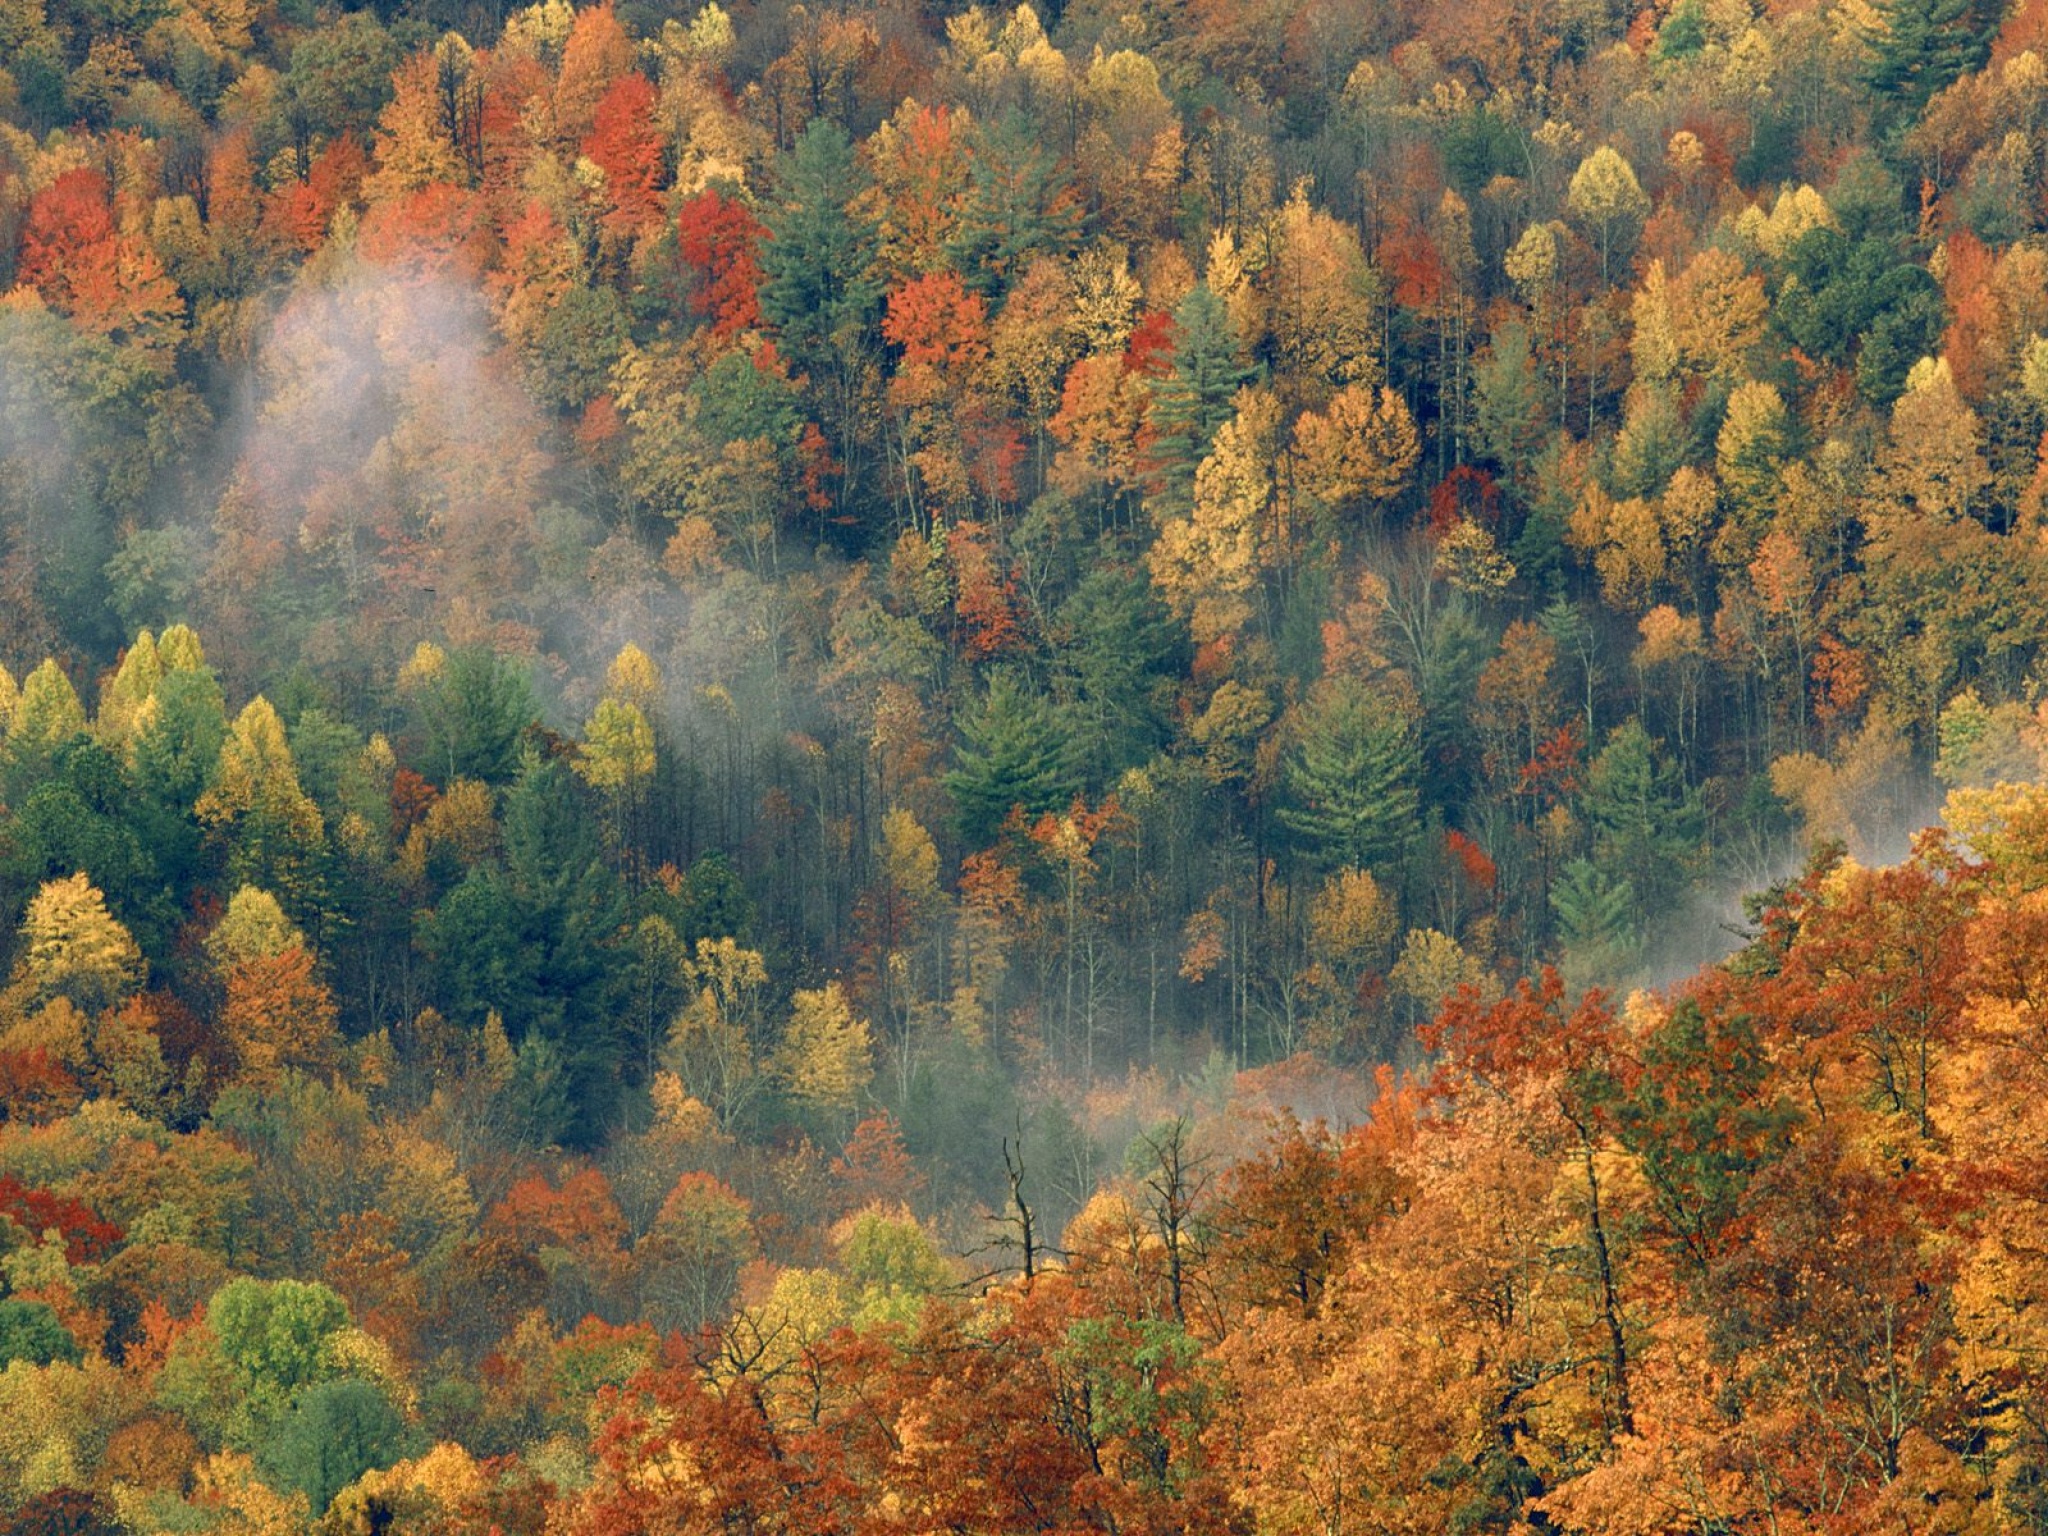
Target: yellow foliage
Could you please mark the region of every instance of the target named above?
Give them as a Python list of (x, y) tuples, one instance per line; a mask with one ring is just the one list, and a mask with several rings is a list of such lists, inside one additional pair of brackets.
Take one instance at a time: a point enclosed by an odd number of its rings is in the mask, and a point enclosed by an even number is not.
[(17, 969), (17, 981), (26, 984), (34, 998), (47, 999), (61, 993), (88, 1007), (103, 1007), (141, 986), (145, 972), (145, 961), (131, 934), (107, 911), (103, 895), (82, 872), (44, 884), (30, 902), (21, 927), (25, 948)]
[(873, 1077), (872, 1040), (868, 1023), (854, 1016), (840, 985), (834, 981), (821, 990), (797, 990), (792, 997), (792, 1009), (776, 1059), (777, 1070), (791, 1096), (804, 1103), (824, 1109), (851, 1109)]
[(305, 945), (304, 934), (288, 920), (274, 896), (253, 886), (243, 885), (236, 891), (222, 917), (206, 940), (207, 953), (222, 974), (253, 958), (272, 958), (287, 950)]

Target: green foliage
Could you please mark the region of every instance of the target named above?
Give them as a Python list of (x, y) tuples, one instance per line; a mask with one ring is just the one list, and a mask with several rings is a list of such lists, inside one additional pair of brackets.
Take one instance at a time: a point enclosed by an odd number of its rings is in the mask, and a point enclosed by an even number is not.
[(769, 235), (762, 248), (759, 299), (763, 316), (779, 327), (785, 351), (802, 366), (821, 362), (855, 347), (878, 324), (882, 286), (873, 273), (874, 231), (865, 218), (849, 212), (868, 182), (845, 131), (822, 115), (811, 119), (792, 151), (777, 166), (777, 201), (761, 211)]
[(1322, 867), (1368, 869), (1385, 877), (1396, 873), (1417, 832), (1419, 760), (1414, 724), (1384, 695), (1348, 678), (1319, 687), (1304, 712), (1296, 742), (1285, 765), (1286, 801), (1277, 812), (1282, 825), (1298, 839), (1306, 855)]
[(267, 1435), (257, 1453), (257, 1464), (273, 1487), (304, 1493), (315, 1516), (324, 1513), (336, 1494), (366, 1471), (387, 1467), (423, 1448), (397, 1409), (377, 1386), (351, 1376), (314, 1383), (297, 1397)]
[(1237, 391), (1256, 375), (1245, 359), (1227, 309), (1205, 282), (1194, 287), (1174, 312), (1174, 349), (1171, 373), (1157, 385), (1150, 413), (1158, 434), (1154, 451), (1162, 467), (1167, 505), (1178, 512), (1191, 505), (1196, 472), (1222, 426), (1234, 416)]
[(1186, 650), (1184, 627), (1176, 623), (1143, 570), (1106, 563), (1090, 570), (1060, 609), (1057, 622), (1070, 639), (1060, 653), (1075, 698), (1063, 709), (1077, 737), (1094, 745), (1086, 757), (1088, 786), (1096, 793), (1113, 786), (1123, 770), (1147, 763), (1169, 738), (1171, 699)]
[(285, 1279), (272, 1282), (240, 1277), (219, 1288), (206, 1307), (206, 1331), (182, 1339), (166, 1365), (158, 1390), (159, 1400), (182, 1413), (212, 1440), (240, 1450), (262, 1446), (302, 1390), (333, 1375), (328, 1342), (351, 1321), (346, 1302), (325, 1284)]
[(1984, 67), (2005, 6), (1998, 0), (1874, 0), (1880, 24), (1868, 37), (1869, 59), (1862, 76), (1886, 121), (1911, 123), (1919, 117), (1931, 99), (1959, 77)]
[(1636, 900), (1635, 922), (1639, 936), (1671, 909), (1683, 887), (1687, 865), (1698, 856), (1703, 817), (1697, 794), (1684, 783), (1678, 766), (1667, 758), (1639, 721), (1633, 718), (1611, 732), (1606, 745), (1590, 764), (1585, 800), (1586, 812), (1594, 832), (1594, 862), (1610, 880), (1626, 882)]
[(981, 848), (992, 842), (1013, 809), (1029, 817), (1067, 807), (1080, 782), (1070, 766), (1071, 752), (1067, 727), (1048, 699), (1032, 691), (1011, 671), (995, 671), (976, 707), (959, 719), (960, 738), (953, 769), (945, 776), (946, 787), (954, 802), (960, 836), (970, 847)]
[(62, 1324), (54, 1310), (42, 1302), (6, 1297), (0, 1300), (0, 1371), (17, 1360), (40, 1366), (56, 1360), (77, 1365), (83, 1356), (76, 1340)]
[(465, 646), (450, 652), (439, 675), (426, 682), (415, 695), (415, 713), (425, 759), (451, 784), (456, 778), (471, 778), (492, 785), (504, 783), (520, 771), (521, 738), (538, 715), (525, 673), (508, 659), (485, 647)]

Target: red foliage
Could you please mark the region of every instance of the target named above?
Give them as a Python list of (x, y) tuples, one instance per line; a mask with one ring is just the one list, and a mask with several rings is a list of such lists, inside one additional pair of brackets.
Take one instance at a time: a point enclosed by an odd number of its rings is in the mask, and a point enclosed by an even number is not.
[(901, 348), (904, 369), (926, 367), (950, 374), (985, 357), (987, 341), (986, 305), (979, 295), (967, 290), (958, 275), (948, 269), (909, 279), (889, 295), (883, 327), (884, 337)]
[(1432, 537), (1440, 537), (1459, 521), (1470, 521), (1495, 531), (1499, 528), (1501, 516), (1501, 497), (1492, 475), (1473, 466), (1459, 465), (1430, 491), (1427, 503), (1427, 526)]
[(604, 172), (610, 209), (603, 220), (609, 233), (633, 235), (651, 224), (659, 214), (659, 190), (663, 169), (663, 143), (655, 122), (655, 89), (637, 69), (617, 79), (598, 103), (594, 127), (582, 146), (582, 153)]
[(34, 1238), (54, 1229), (62, 1235), (69, 1263), (96, 1263), (108, 1256), (123, 1239), (124, 1232), (81, 1201), (45, 1190), (30, 1188), (14, 1175), (0, 1175), (0, 1216), (7, 1216)]
[(557, 1188), (538, 1174), (518, 1181), (489, 1213), (484, 1224), (486, 1232), (513, 1240), (530, 1249), (558, 1246), (589, 1255), (613, 1253), (623, 1245), (627, 1234), (626, 1223), (603, 1171), (586, 1166), (570, 1174)]
[(42, 1121), (68, 1112), (81, 1102), (85, 1092), (72, 1073), (43, 1046), (24, 1051), (0, 1052), (0, 1120)]
[(313, 161), (304, 181), (291, 181), (274, 194), (266, 218), (284, 239), (302, 252), (311, 253), (324, 242), (336, 210), (356, 199), (368, 171), (368, 158), (359, 140), (350, 132), (330, 142)]
[(835, 1187), (833, 1204), (840, 1215), (848, 1214), (878, 1204), (890, 1206), (911, 1204), (924, 1189), (926, 1180), (909, 1155), (898, 1123), (885, 1112), (859, 1122), (840, 1155), (829, 1166)]
[(84, 168), (65, 172), (31, 200), (23, 233), (17, 276), (23, 284), (40, 287), (78, 260), (90, 247), (113, 240), (116, 232), (112, 214), (111, 185), (100, 172)]
[(1394, 302), (1406, 308), (1425, 311), (1441, 299), (1445, 283), (1445, 275), (1440, 255), (1424, 228), (1398, 212), (1379, 242), (1378, 263), (1392, 277)]
[(1134, 329), (1126, 345), (1123, 360), (1124, 371), (1152, 378), (1163, 378), (1171, 373), (1174, 348), (1174, 327), (1171, 313), (1161, 310), (1147, 312)]
[(1494, 862), (1476, 842), (1459, 830), (1451, 829), (1445, 834), (1446, 847), (1467, 884), (1490, 893), (1497, 882), (1497, 869)]
[(1574, 719), (1562, 726), (1540, 745), (1536, 754), (1520, 771), (1520, 788), (1523, 793), (1537, 796), (1546, 808), (1560, 803), (1576, 792), (1580, 786), (1583, 746), (1580, 720)]
[(447, 279), (475, 282), (486, 268), (492, 242), (478, 195), (447, 183), (437, 183), (392, 201), (373, 205), (363, 219), (357, 248), (370, 261), (422, 280)]
[(956, 591), (955, 610), (963, 628), (967, 652), (972, 659), (983, 660), (1015, 650), (1022, 640), (1016, 612), (1016, 583), (1001, 562), (985, 527), (978, 522), (962, 521), (947, 531), (947, 554), (953, 570)]
[(678, 248), (683, 260), (703, 275), (703, 281), (688, 298), (692, 313), (710, 316), (713, 337), (724, 342), (762, 322), (757, 293), (761, 275), (756, 251), (767, 230), (743, 204), (712, 187), (684, 202), (678, 215)]

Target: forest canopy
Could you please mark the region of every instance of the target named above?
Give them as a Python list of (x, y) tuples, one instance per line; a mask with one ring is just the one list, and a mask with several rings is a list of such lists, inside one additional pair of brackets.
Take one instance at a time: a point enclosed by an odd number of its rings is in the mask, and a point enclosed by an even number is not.
[(53, 1533), (1212, 1531), (2007, 1532), (2048, 1525), (2036, 965), (2048, 710), (2048, 0), (1141, 0), (1137, 6), (539, 0), (0, 0), (0, 1536)]

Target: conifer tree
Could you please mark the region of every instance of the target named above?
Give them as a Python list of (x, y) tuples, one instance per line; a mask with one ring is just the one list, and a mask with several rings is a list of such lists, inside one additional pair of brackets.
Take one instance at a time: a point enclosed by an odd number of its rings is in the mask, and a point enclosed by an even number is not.
[(1174, 312), (1175, 346), (1171, 373), (1157, 385), (1150, 415), (1159, 435), (1154, 449), (1165, 486), (1160, 500), (1170, 511), (1184, 512), (1192, 502), (1196, 470), (1209, 452), (1216, 433), (1233, 417), (1237, 391), (1255, 375), (1244, 359), (1237, 336), (1223, 302), (1205, 283), (1196, 285)]
[(1303, 843), (1311, 856), (1326, 867), (1373, 870), (1383, 877), (1395, 873), (1417, 830), (1419, 746), (1411, 723), (1386, 696), (1355, 680), (1341, 679), (1322, 684), (1305, 710), (1298, 738), (1284, 765), (1288, 801), (1278, 811), (1281, 823)]
[(962, 716), (955, 768), (944, 779), (957, 808), (959, 830), (964, 840), (977, 850), (992, 842), (1006, 817), (1017, 807), (1030, 816), (1064, 806), (1078, 787), (1069, 765), (1067, 733), (1049, 703), (1005, 671), (992, 675), (987, 691), (976, 707)]

